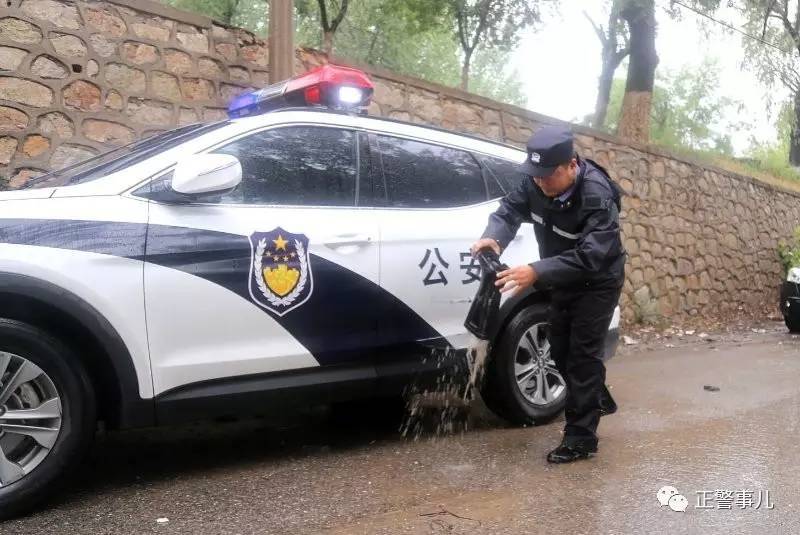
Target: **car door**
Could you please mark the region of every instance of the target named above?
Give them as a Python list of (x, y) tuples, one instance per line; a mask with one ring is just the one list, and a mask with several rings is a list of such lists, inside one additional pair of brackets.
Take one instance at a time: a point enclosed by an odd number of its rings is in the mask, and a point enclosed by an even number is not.
[(478, 286), (481, 271), (469, 252), (470, 244), (480, 235), (491, 207), (481, 169), (473, 155), (466, 151), (413, 138), (394, 135), (373, 134), (372, 146), (378, 172), (378, 185), (383, 188), (385, 204), (378, 212), (380, 230), (381, 286), (396, 296), (409, 309), (406, 321), (398, 321), (396, 313), (391, 321), (382, 321), (378, 329), (385, 342), (403, 351), (414, 351), (414, 346), (424, 354), (427, 347), (441, 345), (463, 347), (466, 332), (463, 325), (470, 301)]
[(368, 308), (378, 290), (378, 227), (373, 210), (358, 208), (360, 190), (372, 188), (360, 162), (370, 161), (365, 135), (351, 129), (315, 124), (272, 127), (239, 136), (214, 147), (210, 151), (237, 156), (242, 166), (242, 183), (232, 192), (211, 202), (183, 204), (151, 203), (144, 279), (147, 318), (155, 394), (191, 388), (203, 381), (225, 379), (232, 389), (243, 388), (247, 379), (255, 374), (346, 365), (365, 378), (374, 374), (365, 349), (377, 339), (377, 316)]

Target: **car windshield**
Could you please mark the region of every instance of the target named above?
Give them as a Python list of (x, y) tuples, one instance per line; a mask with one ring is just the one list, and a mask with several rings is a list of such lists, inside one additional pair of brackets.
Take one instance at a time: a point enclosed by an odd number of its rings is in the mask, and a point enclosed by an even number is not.
[(229, 124), (228, 120), (207, 124), (194, 124), (185, 126), (155, 135), (109, 151), (67, 167), (40, 176), (27, 183), (22, 189), (31, 189), (47, 187), (59, 187), (85, 183), (101, 178), (121, 169), (137, 163), (159, 152), (166, 150), (195, 137)]

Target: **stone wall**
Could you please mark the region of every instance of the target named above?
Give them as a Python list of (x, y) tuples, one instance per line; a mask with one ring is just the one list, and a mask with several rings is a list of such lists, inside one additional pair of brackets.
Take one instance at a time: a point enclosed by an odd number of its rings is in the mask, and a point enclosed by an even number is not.
[(142, 0), (109, 2), (38, 0), (4, 0), (0, 16), (0, 175), (9, 178), (12, 187), (47, 170), (60, 168), (95, 154), (104, 149), (183, 124), (226, 117), (225, 106), (234, 95), (268, 83), (268, 55), (266, 45), (244, 30), (227, 28), (208, 19)]
[[(0, 75), (0, 173), (17, 186), (38, 173), (63, 166), (103, 150), (180, 124), (223, 118), (225, 106), (236, 93), (267, 84), (268, 51), (265, 43), (244, 30), (228, 28), (204, 17), (177, 11), (147, 0), (116, 0), (112, 2), (37, 0), (6, 0), (10, 5), (0, 13)], [(606, 166), (627, 192), (622, 217), (625, 244), (630, 254), (622, 303), (624, 317), (627, 322), (686, 316), (724, 317), (736, 313), (755, 315), (776, 307), (781, 268), (776, 255), (777, 240), (787, 237), (800, 222), (800, 194), (646, 146), (625, 143), (615, 137), (574, 125), (581, 153)], [(367, 66), (376, 87), (371, 114), (440, 126), (522, 146), (536, 126), (559, 122), (554, 119), (456, 90)], [(298, 72), (327, 60), (313, 51), (298, 49)]]

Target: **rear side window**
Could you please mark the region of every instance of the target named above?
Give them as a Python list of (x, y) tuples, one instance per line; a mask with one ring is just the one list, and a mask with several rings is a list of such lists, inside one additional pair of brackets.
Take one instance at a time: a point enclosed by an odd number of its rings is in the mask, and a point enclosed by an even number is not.
[[(493, 199), (508, 193), (517, 188), (518, 184), (526, 178), (524, 174), (519, 171), (520, 163), (493, 157), (485, 156), (481, 158), (481, 160), (488, 172), (487, 182), (489, 183), (490, 195)], [(499, 192), (493, 187), (492, 182), (498, 183), (504, 192)]]
[(382, 172), (387, 198), (388, 206), (406, 208), (438, 208), (464, 206), (486, 201), (488, 197), (485, 184), (480, 167), (474, 157), (468, 152), (423, 142), (388, 136), (377, 136), (377, 156)]
[(255, 204), (329, 206), (355, 206), (358, 179), (356, 134), (352, 131), (338, 128), (307, 126), (291, 126), (262, 131), (239, 139), (215, 151), (236, 156), (242, 165), (242, 182), (233, 192), (222, 198), (220, 202)]

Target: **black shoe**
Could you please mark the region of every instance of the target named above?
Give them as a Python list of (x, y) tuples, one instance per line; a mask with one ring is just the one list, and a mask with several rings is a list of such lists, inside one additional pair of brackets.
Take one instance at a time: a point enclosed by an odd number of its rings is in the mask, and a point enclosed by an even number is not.
[(588, 458), (594, 455), (595, 451), (589, 451), (584, 449), (572, 447), (562, 444), (547, 454), (547, 461), (551, 463), (567, 463)]
[(607, 387), (604, 384), (604, 389), (601, 395), (600, 406), (600, 415), (603, 416), (613, 414), (618, 411), (618, 406), (611, 395)]

